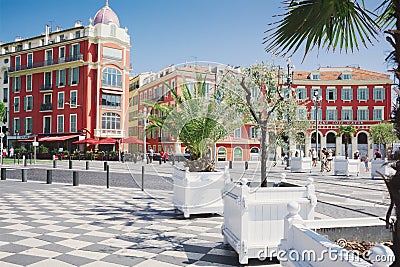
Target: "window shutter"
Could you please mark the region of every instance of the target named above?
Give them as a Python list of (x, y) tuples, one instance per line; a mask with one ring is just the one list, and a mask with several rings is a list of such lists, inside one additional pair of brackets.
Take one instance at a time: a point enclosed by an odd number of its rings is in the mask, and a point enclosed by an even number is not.
[(350, 100), (354, 99), (353, 98), (353, 89), (349, 89), (350, 92), (349, 97), (350, 95)]
[(27, 110), (27, 96), (25, 96), (24, 99), (24, 110)]
[(72, 83), (72, 70), (70, 67), (68, 70), (68, 85), (71, 85)]
[(361, 98), (360, 94), (361, 96), (361, 90), (363, 89), (358, 88), (357, 91), (357, 100), (360, 100)]
[(69, 48), (69, 58), (71, 62), (73, 60), (73, 56), (72, 52), (73, 50), (72, 49), (72, 45), (70, 45)]
[(56, 86), (59, 86), (59, 77), (60, 75), (59, 74), (60, 70), (56, 70)]
[(80, 53), (80, 43), (78, 43), (77, 46), (77, 55), (75, 56), (79, 57)]
[(79, 72), (80, 68), (78, 67), (74, 69), (76, 69), (76, 74), (75, 78), (76, 80), (76, 84), (79, 84)]
[(381, 89), (382, 93), (382, 100), (386, 99), (385, 98), (385, 89)]
[(365, 91), (366, 95), (366, 100), (369, 100), (369, 91), (368, 87)]
[(342, 87), (341, 92), (341, 100), (344, 100), (345, 99), (344, 96), (345, 91)]

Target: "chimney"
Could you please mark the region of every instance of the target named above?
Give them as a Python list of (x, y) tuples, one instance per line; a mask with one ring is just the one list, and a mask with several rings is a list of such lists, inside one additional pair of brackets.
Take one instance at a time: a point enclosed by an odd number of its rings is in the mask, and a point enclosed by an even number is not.
[(60, 31), (61, 29), (61, 27), (60, 26), (56, 26), (56, 32)]
[(15, 39), (15, 41), (19, 41), (23, 40), (22, 36), (16, 36)]
[(46, 24), (46, 25), (45, 40), (44, 45), (47, 45), (49, 42), (49, 35), (51, 27), (52, 26), (50, 26)]

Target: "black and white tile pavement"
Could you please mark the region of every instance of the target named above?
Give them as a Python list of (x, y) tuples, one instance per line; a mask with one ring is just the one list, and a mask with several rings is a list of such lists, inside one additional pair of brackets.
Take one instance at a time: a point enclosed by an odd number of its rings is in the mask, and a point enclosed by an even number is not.
[[(190, 219), (184, 219), (182, 215), (174, 213), (171, 202), (171, 193), (159, 190), (143, 192), (137, 189), (127, 188), (109, 188), (82, 185), (75, 187), (69, 185), (55, 184), (49, 185), (37, 182), (0, 181), (0, 267), (28, 266), (32, 267), (61, 266), (109, 267), (127, 266), (239, 266), (237, 254), (228, 246), (223, 246), (220, 228), (224, 217), (212, 216), (196, 216)], [(272, 263), (253, 261), (253, 265), (267, 264), (276, 265)]]

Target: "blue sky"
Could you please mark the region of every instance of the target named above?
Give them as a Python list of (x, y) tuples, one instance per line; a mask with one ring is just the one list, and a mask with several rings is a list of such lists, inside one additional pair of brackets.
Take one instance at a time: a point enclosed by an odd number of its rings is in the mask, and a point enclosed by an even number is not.
[[(194, 61), (210, 61), (233, 65), (248, 66), (257, 62), (264, 61), (271, 62), (271, 56), (265, 52), (262, 40), (269, 23), (276, 21), (273, 15), (282, 13), (280, 0), (143, 0), (109, 0), (109, 4), (118, 16), (122, 27), (127, 27), (131, 36), (131, 59), (134, 74), (146, 71), (157, 71), (171, 64), (177, 64)], [(106, 0), (70, 0), (66, 1), (48, 0), (35, 1), (31, 0), (0, 0), (0, 41), (7, 42), (13, 41), (15, 36), (32, 37), (44, 32), (46, 24), (58, 25), (65, 29), (73, 27), (74, 20), (80, 20), (87, 26), (89, 18), (94, 16), (97, 11), (104, 6)], [(366, 69), (385, 73), (388, 68), (384, 60), (386, 54), (390, 49), (385, 41), (384, 36), (380, 36), (379, 41), (367, 49), (361, 48), (359, 52), (344, 54), (322, 51), (309, 54), (302, 64), (302, 50), (292, 57), (292, 62), (298, 70), (311, 70), (316, 69), (320, 66), (340, 66), (353, 65)], [(274, 58), (274, 64), (285, 65), (286, 58)]]

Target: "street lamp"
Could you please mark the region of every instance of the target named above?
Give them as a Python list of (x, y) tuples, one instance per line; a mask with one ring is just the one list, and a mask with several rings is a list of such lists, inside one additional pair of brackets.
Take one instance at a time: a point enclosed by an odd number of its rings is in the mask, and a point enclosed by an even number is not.
[(318, 128), (318, 102), (322, 100), (322, 96), (319, 96), (319, 90), (317, 89), (315, 89), (313, 94), (313, 98), (312, 98), (315, 104), (315, 118), (316, 136), (316, 152), (318, 156), (318, 159), (321, 160), (320, 156), (321, 156), (319, 152), (318, 151), (318, 143), (319, 139)]
[(146, 157), (146, 135), (147, 119), (147, 107), (144, 107), (143, 110), (144, 122), (143, 139), (144, 143), (143, 144), (143, 158), (145, 161)]
[(1, 145), (1, 149), (0, 153), (1, 151), (0, 157), (1, 161), (0, 162), (1, 166), (3, 163), (3, 139), (5, 135), (4, 134), (2, 131), (2, 128), (0, 133)]
[[(289, 100), (292, 96), (291, 85), (293, 84), (294, 76), (294, 69), (295, 69), (293, 65), (292, 66), (290, 65), (291, 61), (291, 60), (289, 57), (286, 61), (287, 65), (287, 75), (286, 84), (285, 84), (287, 87), (287, 97)], [(291, 158), (290, 151), (290, 136), (288, 136), (288, 153), (287, 164), (286, 169), (290, 169), (290, 156)], [(288, 109), (287, 117), (288, 127), (290, 127), (290, 112)]]

